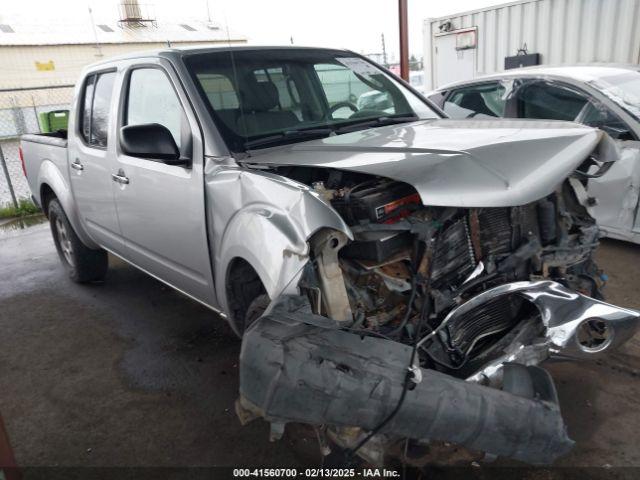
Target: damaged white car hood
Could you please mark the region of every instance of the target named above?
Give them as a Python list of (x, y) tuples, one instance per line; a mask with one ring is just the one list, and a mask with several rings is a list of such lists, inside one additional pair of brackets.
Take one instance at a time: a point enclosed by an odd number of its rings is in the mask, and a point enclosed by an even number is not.
[(255, 151), (243, 163), (265, 165), (320, 167), (365, 173), (389, 178), (410, 184), (418, 191), (424, 205), (464, 207), (501, 207), (523, 205), (537, 200), (549, 194), (594, 151), (605, 136), (598, 130), (567, 122), (527, 120), (489, 120), (463, 121), (442, 119), (373, 128), (291, 145)]

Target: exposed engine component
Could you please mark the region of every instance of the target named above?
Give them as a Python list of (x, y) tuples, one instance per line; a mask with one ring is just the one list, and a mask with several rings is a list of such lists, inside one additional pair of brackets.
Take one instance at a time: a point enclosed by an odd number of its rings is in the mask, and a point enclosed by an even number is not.
[(420, 198), (417, 192), (410, 186), (404, 183), (387, 180), (372, 179), (359, 183), (352, 187), (343, 190), (333, 198), (332, 204), (349, 225), (354, 225), (366, 221), (388, 223), (407, 216), (409, 212), (421, 206)]
[(315, 236), (312, 247), (315, 253), (317, 269), (319, 273), (318, 277), (322, 296), (322, 304), (328, 316), (340, 321), (349, 321), (353, 319), (345, 285), (342, 279), (342, 274), (338, 262), (338, 253), (348, 240), (345, 235), (340, 232), (324, 230)]
[[(597, 270), (590, 257), (598, 239), (593, 235), (594, 223), (575, 200), (573, 192), (566, 184), (554, 194), (535, 203), (518, 207), (459, 209), (423, 206), (417, 193), (409, 185), (389, 180), (331, 172), (324, 180), (316, 180), (312, 185), (341, 215), (352, 227), (355, 239), (340, 250), (339, 257), (355, 326), (393, 337), (402, 342), (410, 342), (421, 310), (428, 304), (430, 314), (426, 321), (427, 328), (436, 329), (448, 311), (483, 290), (503, 283), (544, 277), (558, 280), (584, 293), (599, 296)], [(474, 359), (486, 352), (527, 314), (518, 295), (493, 300), (457, 318), (421, 348), (422, 362), (429, 367), (464, 377), (475, 364)], [(424, 237), (427, 230), (434, 232), (432, 241)]]
[(431, 285), (433, 289), (439, 286), (446, 286), (459, 287), (472, 272), (476, 265), (475, 256), (467, 224), (467, 217), (462, 217), (455, 221), (441, 232), (437, 248), (434, 253), (431, 277)]

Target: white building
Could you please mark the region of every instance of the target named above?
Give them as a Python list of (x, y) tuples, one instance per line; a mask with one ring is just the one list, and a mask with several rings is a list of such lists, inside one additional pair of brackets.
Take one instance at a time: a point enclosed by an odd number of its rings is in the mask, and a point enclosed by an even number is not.
[(187, 21), (179, 23), (151, 22), (136, 24), (115, 21), (108, 23), (96, 22), (96, 25), (86, 24), (22, 24), (0, 23), (0, 63), (2, 70), (0, 77), (0, 89), (37, 87), (74, 84), (82, 67), (102, 59), (135, 51), (177, 46), (246, 43), (246, 38), (235, 35), (229, 39), (226, 30), (214, 24), (196, 21)]
[[(8, 19), (0, 21), (0, 138), (38, 130), (36, 116), (39, 112), (66, 107), (71, 100), (74, 85), (83, 66), (114, 56), (136, 51), (149, 50), (171, 46), (191, 46), (246, 43), (246, 39), (213, 22), (189, 20), (183, 20), (173, 23), (157, 21), (135, 0), (124, 0), (119, 4), (114, 4), (114, 17), (110, 20), (91, 19), (87, 14), (87, 22), (63, 23), (58, 21), (35, 23), (13, 22)], [(119, 21), (115, 11), (116, 6), (120, 7)]]

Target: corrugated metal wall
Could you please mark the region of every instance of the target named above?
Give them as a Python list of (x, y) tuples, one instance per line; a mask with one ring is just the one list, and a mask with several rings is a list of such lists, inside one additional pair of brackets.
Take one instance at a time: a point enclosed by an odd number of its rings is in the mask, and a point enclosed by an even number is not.
[[(432, 38), (439, 31), (438, 27), (448, 19), (455, 28), (478, 27), (478, 48), (476, 54), (476, 69), (478, 75), (503, 71), (505, 56), (515, 55), (525, 42), (530, 53), (541, 53), (543, 64), (560, 64), (594, 62), (640, 63), (640, 0), (526, 0), (458, 15), (427, 20), (425, 26), (425, 41), (425, 56), (428, 60), (435, 55)], [(432, 72), (427, 71), (427, 79)]]

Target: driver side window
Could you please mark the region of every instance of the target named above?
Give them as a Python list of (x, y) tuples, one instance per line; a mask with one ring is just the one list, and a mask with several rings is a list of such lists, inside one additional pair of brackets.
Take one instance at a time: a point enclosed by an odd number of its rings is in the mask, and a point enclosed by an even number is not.
[(182, 133), (186, 126), (186, 120), (180, 103), (171, 83), (166, 75), (162, 70), (155, 68), (138, 68), (131, 72), (127, 102), (125, 125), (136, 125), (152, 123), (157, 123), (162, 125), (170, 131), (179, 149), (182, 144)]
[(345, 119), (351, 117), (356, 111), (367, 110), (381, 111), (390, 114), (396, 114), (395, 105), (389, 92), (383, 88), (376, 90), (361, 80), (351, 69), (335, 64), (317, 64), (314, 66), (319, 78), (334, 119)]

